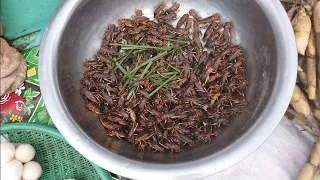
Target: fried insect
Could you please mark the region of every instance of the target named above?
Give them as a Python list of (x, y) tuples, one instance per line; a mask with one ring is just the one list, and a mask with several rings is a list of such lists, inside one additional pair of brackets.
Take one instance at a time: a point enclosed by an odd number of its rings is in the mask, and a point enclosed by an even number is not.
[(184, 14), (179, 20), (177, 23), (176, 27), (177, 29), (181, 28), (181, 26), (185, 24), (189, 17), (189, 15), (188, 14)]
[(209, 143), (222, 133), (219, 129), (232, 123), (233, 117), (239, 115), (248, 103), (245, 95), (250, 84), (247, 77), (245, 53), (240, 46), (232, 43), (232, 32), (233, 24), (229, 22), (221, 22), (219, 14), (213, 14), (208, 17), (201, 17), (197, 11), (193, 8), (179, 19), (175, 26), (172, 22), (176, 19), (180, 4), (175, 2), (168, 6), (162, 1), (154, 10), (154, 21), (144, 16), (142, 10), (136, 9), (134, 15), (130, 18), (119, 19), (117, 24), (110, 24), (104, 34), (101, 46), (94, 60), (87, 59), (84, 63), (86, 70), (82, 79), (80, 92), (84, 98), (86, 108), (98, 117), (102, 125), (106, 130), (106, 135), (128, 141), (142, 151), (147, 150), (163, 153), (169, 152), (174, 153), (182, 152), (185, 147), (195, 147), (202, 143)]

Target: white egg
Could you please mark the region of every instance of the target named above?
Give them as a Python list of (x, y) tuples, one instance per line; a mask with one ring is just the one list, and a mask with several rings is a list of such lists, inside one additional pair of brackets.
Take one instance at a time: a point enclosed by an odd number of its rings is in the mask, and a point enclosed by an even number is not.
[(6, 163), (8, 162), (14, 157), (15, 153), (15, 148), (12, 143), (6, 142), (0, 144), (0, 152), (1, 166), (2, 166)]
[(20, 179), (22, 175), (23, 170), (23, 166), (21, 162), (17, 160), (12, 160), (8, 162), (3, 166), (1, 168), (1, 180), (20, 180)]
[(35, 150), (33, 146), (29, 144), (22, 144), (18, 146), (15, 153), (15, 158), (23, 163), (26, 163), (30, 161), (34, 158), (35, 154)]
[(42, 173), (42, 169), (39, 163), (34, 161), (31, 161), (29, 162), (25, 164), (24, 164), (22, 176), (24, 180), (36, 180), (40, 177)]
[(16, 148), (22, 144), (24, 143), (12, 143), (14, 146)]

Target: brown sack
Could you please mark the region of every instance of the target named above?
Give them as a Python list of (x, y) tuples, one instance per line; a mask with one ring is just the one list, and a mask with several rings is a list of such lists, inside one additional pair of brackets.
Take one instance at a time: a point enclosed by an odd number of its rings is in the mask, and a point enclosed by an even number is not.
[(26, 77), (26, 71), (27, 69), (25, 61), (22, 55), (15, 49), (9, 46), (7, 42), (2, 38), (0, 38), (0, 96), (12, 92), (20, 86), (24, 81)]

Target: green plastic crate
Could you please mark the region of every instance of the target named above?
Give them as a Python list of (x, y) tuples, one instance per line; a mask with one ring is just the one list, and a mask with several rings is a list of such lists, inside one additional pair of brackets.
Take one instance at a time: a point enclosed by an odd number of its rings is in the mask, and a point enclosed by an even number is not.
[(26, 123), (11, 123), (0, 126), (0, 134), (8, 137), (9, 141), (13, 143), (26, 143), (30, 144), (35, 148), (36, 152), (35, 160), (41, 164), (43, 171), (43, 173), (40, 180), (64, 180), (68, 178), (74, 178), (78, 180), (111, 180), (112, 178), (109, 172), (104, 170), (98, 166), (90, 162), (86, 159), (80, 154), (71, 146), (67, 143), (63, 137), (55, 128), (43, 125), (38, 124)]

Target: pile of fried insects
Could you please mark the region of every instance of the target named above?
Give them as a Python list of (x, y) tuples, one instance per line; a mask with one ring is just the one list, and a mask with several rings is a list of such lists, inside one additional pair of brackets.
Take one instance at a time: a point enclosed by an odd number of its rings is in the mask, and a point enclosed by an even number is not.
[[(232, 117), (240, 114), (247, 103), (245, 95), (249, 83), (247, 78), (244, 54), (240, 46), (232, 43), (231, 38), (232, 22), (221, 22), (219, 14), (214, 14), (205, 18), (201, 17), (197, 11), (193, 9), (178, 19), (179, 3), (173, 2), (169, 8), (165, 3), (158, 4), (154, 12), (154, 20), (144, 16), (142, 10), (136, 10), (135, 15), (128, 19), (118, 19), (118, 25), (110, 24), (105, 32), (100, 50), (96, 55), (96, 60), (85, 60), (86, 71), (81, 81), (83, 86), (81, 92), (85, 99), (87, 109), (98, 115), (103, 126), (107, 129), (108, 135), (124, 139), (135, 145), (141, 150), (181, 152), (183, 147), (188, 146), (193, 147), (202, 142), (210, 142), (212, 138), (221, 135), (221, 125), (228, 125)], [(174, 25), (172, 24), (175, 20), (179, 21)]]

